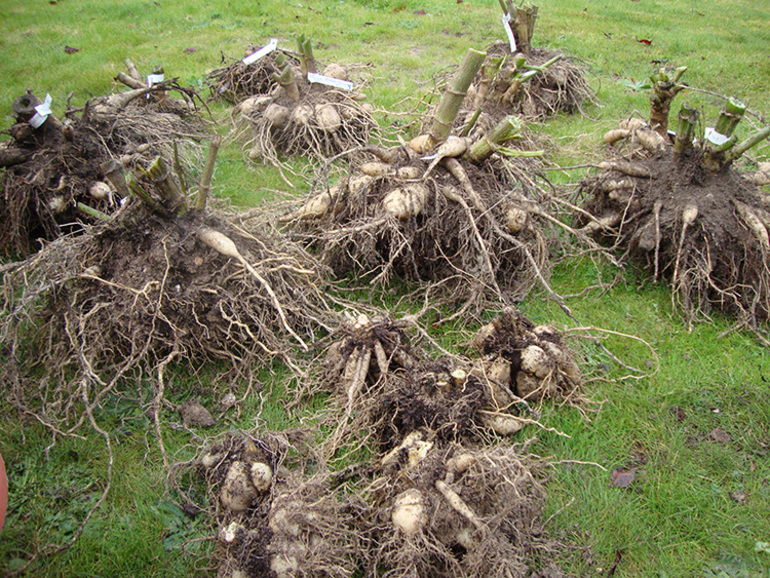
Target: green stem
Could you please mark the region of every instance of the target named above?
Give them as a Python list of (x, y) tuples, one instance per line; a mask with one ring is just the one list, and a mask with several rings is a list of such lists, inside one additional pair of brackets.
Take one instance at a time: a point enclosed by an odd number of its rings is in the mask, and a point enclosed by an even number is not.
[(86, 214), (96, 218), (100, 220), (107, 221), (113, 220), (110, 216), (88, 205), (76, 201), (75, 205), (76, 209)]
[(458, 70), (443, 94), (440, 101), (429, 132), (429, 142), (430, 148), (445, 140), (449, 134), (460, 107), (470, 85), (486, 57), (486, 52), (478, 51), (471, 48), (467, 52)]
[(682, 106), (678, 115), (679, 121), (678, 128), (674, 145), (674, 151), (676, 155), (680, 154), (691, 147), (693, 141), (695, 129), (699, 116), (698, 110), (692, 107), (686, 102)]
[(130, 195), (129, 190), (127, 186), (125, 176), (121, 164), (117, 161), (113, 159), (102, 163), (100, 168), (105, 177), (113, 187), (122, 199)]
[(498, 147), (497, 152), (503, 156), (510, 158), (538, 158), (544, 156), (545, 150), (531, 151), (524, 151), (515, 149), (511, 149), (506, 147)]
[(129, 174), (127, 184), (129, 191), (143, 203), (153, 212), (162, 216), (168, 216), (168, 211), (150, 196), (150, 195), (135, 178), (133, 174)]
[(544, 71), (546, 69), (561, 59), (564, 56), (560, 54), (555, 56), (546, 62), (539, 66), (523, 65), (523, 67), (532, 70), (540, 72)]
[(519, 119), (511, 115), (502, 120), (488, 133), (472, 144), (467, 154), (468, 158), (474, 163), (478, 163), (490, 157), (503, 143), (516, 138), (521, 138), (522, 125)]
[(714, 130), (719, 133), (728, 137), (732, 136), (733, 132), (744, 115), (746, 110), (746, 105), (734, 98), (730, 98), (725, 104), (715, 125)]
[(740, 143), (732, 148), (725, 157), (727, 162), (732, 162), (749, 150), (764, 140), (770, 138), (770, 125), (757, 131)]
[(145, 172), (148, 178), (152, 179), (161, 195), (167, 202), (172, 213), (183, 214), (187, 211), (187, 199), (182, 193), (178, 185), (171, 175), (165, 162), (159, 155)]
[(300, 97), (299, 89), (293, 75), (293, 72), (290, 64), (287, 64), (280, 74), (273, 73), (270, 78), (279, 84), (286, 92), (289, 97), (294, 101), (298, 101)]
[(178, 148), (178, 144), (175, 139), (172, 144), (173, 144), (174, 162), (174, 170), (177, 176), (182, 193), (186, 198), (188, 194), (188, 189), (186, 183), (184, 171), (181, 165)]

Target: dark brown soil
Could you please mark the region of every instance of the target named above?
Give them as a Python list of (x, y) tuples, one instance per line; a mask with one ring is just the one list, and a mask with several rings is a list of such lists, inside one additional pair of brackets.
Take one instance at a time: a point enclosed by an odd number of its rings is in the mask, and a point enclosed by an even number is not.
[[(655, 280), (665, 281), (672, 286), (674, 297), (691, 318), (709, 314), (714, 309), (723, 310), (752, 325), (767, 319), (770, 308), (770, 274), (767, 251), (739, 214), (739, 203), (759, 212), (770, 210), (762, 195), (730, 165), (716, 173), (705, 170), (702, 163), (702, 150), (692, 147), (686, 155), (677, 159), (668, 148), (648, 158), (635, 158), (632, 162), (648, 173), (649, 177), (633, 177), (611, 168), (581, 182), (580, 192), (585, 199), (585, 208), (596, 217), (623, 216), (617, 226), (597, 233), (623, 250)], [(683, 228), (683, 211), (697, 207), (697, 216), (692, 224)], [(629, 185), (621, 189), (611, 190), (613, 181), (624, 181)]]
[(387, 451), (398, 445), (410, 433), (421, 429), (430, 430), (437, 440), (446, 442), (478, 438), (479, 422), (477, 412), (490, 404), (487, 389), (480, 379), (471, 375), (459, 382), (454, 380), (450, 373), (455, 369), (454, 364), (446, 362), (430, 364), (412, 372), (402, 372), (391, 379), (373, 409), (371, 419), (382, 451)]
[(194, 109), (183, 101), (166, 98), (158, 101), (132, 103), (123, 110), (112, 113), (96, 113), (90, 102), (82, 111), (68, 113), (65, 125), (50, 117), (39, 129), (34, 130), (25, 122), (14, 125), (9, 131), (14, 137), (8, 146), (9, 150), (23, 151), (28, 155), (25, 161), (7, 167), (0, 182), (0, 252), (6, 256), (25, 256), (39, 249), (43, 243), (68, 233), (79, 232), (84, 226), (96, 223), (99, 219), (76, 208), (78, 202), (110, 216), (120, 207), (120, 196), (111, 186), (105, 198), (96, 197), (89, 191), (96, 182), (106, 186), (104, 162), (123, 157), (130, 163), (160, 155), (167, 159), (174, 159), (172, 141), (178, 145), (177, 151), (184, 169), (189, 169), (192, 162), (189, 145), (206, 137), (207, 133), (203, 123), (192, 115)]

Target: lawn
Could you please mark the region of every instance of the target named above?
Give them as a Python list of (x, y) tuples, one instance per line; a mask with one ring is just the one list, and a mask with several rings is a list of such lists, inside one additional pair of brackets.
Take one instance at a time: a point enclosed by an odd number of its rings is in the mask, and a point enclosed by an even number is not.
[[(593, 327), (604, 348), (598, 347), (546, 292), (534, 291), (518, 306), (534, 322), (566, 330), (588, 379), (583, 393), (591, 402), (582, 407), (546, 402), (538, 411), (543, 430), (531, 426), (512, 436), (513, 443), (529, 440), (528, 450), (549, 460), (544, 516), (548, 535), (568, 545), (553, 561), (569, 576), (663, 577), (770, 576), (770, 356), (761, 339), (722, 313), (690, 325), (666, 288), (630, 265), (622, 270), (578, 256), (557, 262), (550, 282), (583, 327)], [(5, 132), (13, 123), (10, 104), (27, 89), (51, 96), (54, 115), (85, 104), (86, 99), (124, 89), (112, 80), (128, 57), (143, 71), (157, 65), (206, 98), (205, 74), (243, 56), (247, 45), (264, 46), (272, 37), (293, 48), (299, 34), (313, 39), (316, 59), (354, 67), (385, 134), (391, 138), (412, 119), (421, 99), (433, 90), (437, 77), (455, 69), (468, 48), (482, 49), (505, 36), (495, 0), (360, 0), (183, 2), (124, 0), (4, 0), (0, 28), (0, 104)], [(9, 507), (0, 542), (0, 573), (34, 576), (214, 576), (215, 525), (204, 512), (192, 517), (178, 506), (175, 493), (170, 491), (152, 417), (146, 411), (154, 396), (147, 375), (121, 383), (96, 409), (99, 429), (85, 426), (70, 436), (53, 433), (2, 400), (0, 447), (9, 475)], [(631, 114), (649, 115), (649, 91), (637, 86), (663, 66), (688, 66), (684, 79), (689, 86), (674, 104), (686, 100), (713, 123), (726, 95), (742, 100), (750, 110), (737, 132), (740, 139), (767, 123), (770, 76), (770, 5), (761, 1), (632, 0), (619, 3), (555, 0), (541, 4), (533, 45), (566, 52), (584, 67), (597, 99), (577, 115), (562, 114), (528, 127), (545, 142), (547, 175), (558, 188), (571, 189), (606, 151), (601, 136)], [(208, 438), (230, 431), (280, 431), (312, 423), (324, 406), (324, 397), (288, 412), (285, 402), (293, 385), (284, 366), (255, 367), (260, 392), (243, 403), (238, 413), (226, 413), (212, 430), (183, 427), (176, 412), (162, 411), (163, 442), (172, 463), (192, 459)], [(310, 189), (308, 181), (293, 176), (294, 192), (274, 167), (245, 162), (240, 143), (228, 141), (220, 152), (213, 182), (214, 195), (244, 209)], [(218, 369), (187, 376), (184, 367), (172, 367), (165, 396), (175, 405), (195, 396), (212, 405), (223, 394), (206, 386)], [(742, 171), (770, 158), (768, 141), (751, 150), (738, 165)], [(227, 133), (228, 105), (210, 102), (217, 132)], [(459, 349), (458, 333), (449, 327), (431, 333), (447, 349)], [(395, 307), (399, 288), (395, 282), (384, 303)], [(105, 499), (82, 524), (109, 484)]]

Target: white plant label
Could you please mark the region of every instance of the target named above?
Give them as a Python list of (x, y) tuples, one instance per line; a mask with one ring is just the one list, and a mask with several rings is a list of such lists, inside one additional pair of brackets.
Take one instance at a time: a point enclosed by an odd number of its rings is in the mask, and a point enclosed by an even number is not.
[(156, 84), (160, 83), (164, 81), (164, 74), (151, 74), (147, 76), (147, 83), (149, 87), (151, 87)]
[(307, 73), (307, 80), (312, 83), (318, 83), (348, 91), (352, 91), (354, 86), (352, 82), (347, 81), (314, 73)]
[(44, 102), (35, 107), (36, 114), (27, 122), (34, 128), (37, 129), (46, 121), (51, 112), (50, 106), (53, 98), (47, 92)]
[(267, 45), (248, 56), (241, 61), (246, 65), (252, 64), (275, 50), (276, 50), (278, 42), (277, 38), (271, 38), (270, 42)]
[(707, 127), (704, 135), (706, 140), (715, 145), (720, 146), (729, 141), (729, 137), (718, 132), (711, 127)]
[(517, 51), (517, 47), (514, 35), (510, 25), (511, 18), (510, 14), (506, 13), (502, 18), (502, 21), (504, 28), (509, 40), (510, 48), (512, 54)]
[[(164, 81), (164, 73), (158, 74), (151, 74), (147, 76), (147, 84), (149, 88), (156, 84), (160, 83)], [(148, 92), (145, 97), (150, 100), (150, 95)]]

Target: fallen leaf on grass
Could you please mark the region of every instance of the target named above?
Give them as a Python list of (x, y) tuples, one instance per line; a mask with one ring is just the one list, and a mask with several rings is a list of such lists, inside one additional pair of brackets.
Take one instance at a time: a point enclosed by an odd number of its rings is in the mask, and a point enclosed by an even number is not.
[(755, 543), (755, 552), (764, 552), (770, 554), (770, 543), (759, 541)]
[(197, 48), (191, 47), (190, 47), (183, 49), (183, 52), (186, 53), (192, 53), (197, 52)]
[(426, 13), (427, 12), (423, 9), (421, 9), (416, 11), (412, 14), (419, 15), (425, 15)]
[(607, 576), (609, 577), (613, 577), (619, 565), (622, 560), (623, 554), (623, 550), (618, 550), (616, 553), (615, 558), (612, 565), (608, 571)]
[(624, 468), (617, 468), (611, 472), (610, 487), (625, 488), (629, 487), (635, 480), (636, 473), (636, 469), (627, 470)]
[(732, 437), (726, 432), (721, 428), (717, 427), (708, 434), (708, 438), (712, 441), (724, 444), (728, 443), (732, 441)]
[(636, 92), (650, 89), (651, 85), (649, 81), (645, 80), (634, 82), (630, 80), (622, 79), (618, 81), (621, 85), (625, 86)]

